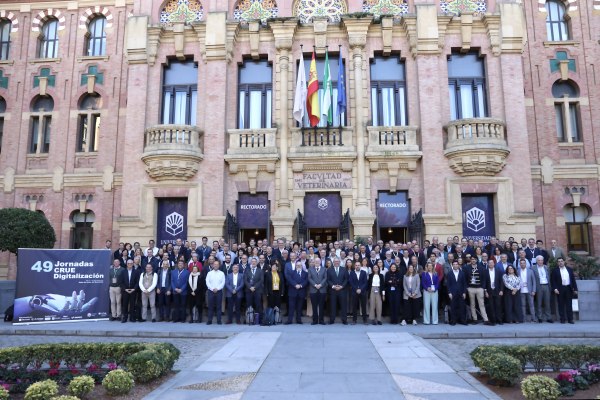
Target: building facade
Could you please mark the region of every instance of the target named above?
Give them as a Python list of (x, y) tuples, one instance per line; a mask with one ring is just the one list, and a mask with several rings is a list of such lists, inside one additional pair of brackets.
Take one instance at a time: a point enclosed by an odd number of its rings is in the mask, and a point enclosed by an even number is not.
[[(44, 213), (57, 233), (56, 248), (102, 248), (106, 240), (146, 244), (152, 238), (160, 244), (175, 238), (247, 240), (251, 237), (334, 240), (344, 237), (371, 236), (403, 242), (417, 236), (453, 236), (534, 238), (557, 241), (560, 247), (592, 254), (600, 249), (591, 239), (599, 234), (600, 124), (596, 71), (600, 57), (600, 1), (560, 0), (535, 1), (411, 0), (229, 0), (137, 0), (23, 1), (3, 0), (0, 9), (0, 207), (24, 207)], [(301, 54), (307, 78), (313, 51), (321, 90), (327, 53), (333, 89), (331, 124), (324, 115), (316, 128), (296, 121), (293, 115)], [(16, 256), (0, 254), (0, 278), (15, 279)], [(345, 110), (338, 108), (338, 89), (346, 94)]]

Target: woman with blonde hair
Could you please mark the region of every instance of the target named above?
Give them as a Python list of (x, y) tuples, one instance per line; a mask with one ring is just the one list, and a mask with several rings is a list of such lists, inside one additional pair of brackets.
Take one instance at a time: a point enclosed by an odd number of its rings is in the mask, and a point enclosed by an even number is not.
[(401, 325), (406, 326), (408, 321), (412, 321), (412, 325), (417, 325), (417, 317), (419, 316), (420, 306), (420, 299), (422, 296), (420, 290), (420, 278), (412, 263), (410, 264), (403, 281), (404, 291), (404, 318)]
[(434, 326), (438, 324), (438, 300), (439, 280), (439, 276), (435, 270), (432, 262), (427, 262), (425, 268), (423, 275), (423, 298), (424, 302), (423, 321), (425, 325), (429, 325), (431, 322)]

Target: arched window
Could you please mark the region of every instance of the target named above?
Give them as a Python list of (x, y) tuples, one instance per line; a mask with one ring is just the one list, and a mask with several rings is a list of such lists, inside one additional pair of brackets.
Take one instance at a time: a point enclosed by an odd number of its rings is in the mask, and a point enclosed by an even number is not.
[(0, 60), (10, 60), (10, 55), (11, 39), (10, 35), (12, 24), (10, 21), (0, 20)]
[(95, 216), (94, 211), (88, 210), (85, 212), (77, 212), (72, 215), (72, 222), (75, 226), (72, 237), (72, 249), (91, 249), (93, 240), (93, 229), (92, 225), (95, 220)]
[(29, 153), (48, 153), (49, 151), (52, 116), (54, 102), (51, 96), (39, 96), (31, 106), (31, 132), (29, 149)]
[(106, 18), (103, 16), (97, 16), (90, 22), (89, 27), (89, 34), (87, 46), (87, 56), (100, 56), (105, 55), (106, 37), (105, 29), (106, 25)]
[(556, 81), (552, 87), (552, 93), (555, 100), (555, 114), (557, 130), (557, 137), (559, 142), (576, 142), (581, 141), (579, 118), (579, 92), (575, 86), (569, 82), (564, 82)]
[(43, 26), (41, 38), (39, 58), (57, 58), (58, 44), (58, 37), (57, 32), (59, 25), (58, 19), (53, 18), (46, 21)]
[(98, 152), (98, 137), (100, 130), (100, 123), (101, 119), (100, 115), (100, 111), (102, 104), (102, 99), (100, 95), (96, 93), (86, 95), (81, 101), (79, 107), (79, 134), (77, 148), (78, 152)]
[(585, 205), (575, 206), (572, 204), (568, 204), (563, 207), (563, 215), (566, 219), (568, 251), (582, 251), (589, 252), (589, 223), (586, 221), (589, 215), (589, 210)]
[(548, 0), (545, 4), (546, 10), (548, 14), (546, 20), (548, 40), (551, 41), (564, 41), (568, 40), (568, 33), (567, 24), (565, 20), (565, 7), (563, 2), (559, 0)]

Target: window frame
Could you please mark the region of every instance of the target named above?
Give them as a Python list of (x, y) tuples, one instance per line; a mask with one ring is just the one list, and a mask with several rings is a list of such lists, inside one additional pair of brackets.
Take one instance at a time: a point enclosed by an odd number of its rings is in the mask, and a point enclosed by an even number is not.
[[(250, 129), (250, 91), (261, 91), (261, 128), (253, 128), (256, 129), (268, 129), (273, 126), (266, 126), (267, 120), (267, 113), (271, 112), (271, 125), (273, 121), (272, 116), (273, 92), (272, 83), (265, 83), (239, 84), (238, 82), (237, 95), (237, 123), (238, 129)], [(244, 94), (244, 111), (241, 110), (240, 100), (240, 94), (243, 90)], [(267, 98), (269, 90), (271, 93), (271, 106), (269, 110), (267, 110), (267, 105), (268, 103)], [(243, 111), (244, 118), (244, 127), (240, 127), (240, 118)]]
[[(40, 112), (38, 113), (32, 113), (31, 119), (30, 138), (30, 144), (28, 150), (28, 154), (49, 154), (51, 132), (52, 118), (52, 112)], [(37, 120), (37, 135), (35, 130), (36, 125), (35, 120)]]
[[(548, 41), (566, 41), (570, 40), (570, 30), (568, 25), (568, 21), (564, 18), (567, 14), (568, 10), (564, 3), (560, 0), (546, 0), (545, 7), (547, 14), (546, 20), (547, 36)], [(557, 19), (553, 19), (553, 13), (551, 9), (550, 4), (556, 4), (558, 11)], [(558, 26), (558, 31), (559, 38), (554, 38), (554, 25)], [(560, 16), (560, 12), (562, 9), (562, 19)], [(561, 31), (564, 29), (564, 32)]]
[[(583, 251), (590, 254), (590, 237), (589, 222), (565, 222), (567, 234), (567, 252), (576, 251)], [(582, 244), (573, 245), (571, 242), (571, 227), (579, 227), (579, 232)]]
[[(197, 84), (190, 84), (188, 85), (163, 85), (161, 115), (161, 120), (163, 124), (175, 124), (174, 120), (175, 102), (175, 93), (180, 92), (186, 92), (185, 121), (185, 125), (192, 125), (191, 120), (192, 96), (192, 92), (195, 91), (197, 97)], [(166, 96), (167, 92), (171, 94), (170, 98), (169, 121), (165, 121), (165, 112)]]
[[(97, 110), (91, 111), (79, 114), (79, 122), (77, 144), (77, 152), (86, 153), (98, 153), (98, 129), (101, 123), (101, 115)], [(83, 144), (84, 132), (84, 119), (87, 119), (88, 140)], [(91, 126), (91, 132), (89, 131)], [(92, 122), (90, 126), (90, 121)]]
[[(560, 143), (579, 143), (583, 142), (582, 133), (580, 104), (578, 98), (571, 98), (565, 97), (562, 102), (555, 98), (555, 120), (558, 124), (556, 120), (557, 106), (559, 106), (561, 114), (560, 117), (560, 121), (562, 124), (562, 137), (558, 135), (559, 129), (558, 125), (556, 126), (557, 140)], [(571, 112), (572, 107), (575, 111), (575, 120), (573, 123)], [(575, 136), (573, 136), (573, 126), (576, 129)]]
[[(89, 56), (104, 56), (106, 53), (106, 40), (107, 38), (105, 30), (107, 22), (106, 16), (102, 15), (97, 15), (92, 19), (88, 25), (88, 31), (86, 55)], [(97, 28), (93, 26), (101, 21), (100, 36), (94, 36), (94, 32)], [(100, 52), (96, 52), (96, 48), (99, 44), (100, 48)]]
[[(472, 97), (474, 116), (469, 118), (486, 118), (488, 114), (488, 103), (486, 83), (485, 77), (461, 77), (459, 78), (448, 78), (449, 88), (454, 86), (454, 99), (455, 103), (454, 105), (457, 115), (456, 120), (464, 119), (462, 106), (461, 95), (461, 85), (471, 85), (472, 89)], [(483, 114), (482, 116), (478, 100), (479, 92), (478, 86), (481, 85), (483, 90), (483, 105), (484, 107)]]
[[(11, 43), (11, 39), (10, 35), (12, 28), (12, 21), (8, 20), (0, 20), (0, 60), (10, 60)], [(5, 26), (8, 26), (8, 34), (4, 37), (3, 31)], [(7, 50), (4, 57), (4, 51), (3, 49), (5, 45)]]
[[(57, 18), (51, 18), (46, 20), (42, 27), (40, 38), (39, 59), (50, 59), (57, 58), (58, 54), (58, 50), (59, 38), (58, 34), (59, 22)], [(53, 44), (53, 53), (51, 57), (48, 56), (48, 45), (51, 41)], [(54, 33), (54, 39), (49, 38), (49, 31), (51, 26), (55, 26)]]
[[(408, 110), (408, 103), (406, 81), (404, 80), (391, 81), (383, 80), (375, 81), (371, 80), (371, 96), (372, 126), (385, 126), (380, 123), (383, 119), (383, 104), (382, 89), (387, 88), (394, 88), (394, 111), (396, 123), (401, 122), (402, 118), (402, 112), (404, 112), (404, 118), (407, 126), (409, 125)], [(375, 121), (372, 104), (372, 89), (376, 89), (377, 97), (377, 125), (375, 125)], [(401, 109), (400, 94), (400, 89), (404, 88), (404, 110)], [(395, 125), (399, 127), (403, 125)]]

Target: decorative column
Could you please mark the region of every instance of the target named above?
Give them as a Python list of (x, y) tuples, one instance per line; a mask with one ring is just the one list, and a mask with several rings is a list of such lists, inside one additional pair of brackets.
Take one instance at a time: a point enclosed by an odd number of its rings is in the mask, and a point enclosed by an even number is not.
[(292, 70), (293, 62), (290, 58), (293, 40), (298, 24), (298, 20), (289, 20), (270, 23), (274, 35), (277, 52), (277, 62), (279, 89), (278, 87), (277, 95), (279, 106), (279, 113), (277, 116), (277, 122), (279, 126), (280, 179), (279, 190), (279, 199), (275, 213), (271, 218), (272, 223), (274, 227), (274, 237), (284, 237), (290, 239), (293, 237), (293, 227), (296, 216), (290, 206), (289, 193), (288, 160), (287, 154), (288, 148), (289, 123), (291, 112), (288, 108), (289, 104), (288, 98), (290, 87), (288, 71)]
[(375, 216), (370, 209), (366, 189), (365, 144), (365, 111), (363, 101), (365, 95), (363, 85), (363, 54), (366, 44), (366, 36), (373, 19), (371, 16), (367, 18), (344, 18), (342, 21), (347, 31), (349, 46), (352, 53), (354, 76), (354, 107), (352, 111), (356, 136), (357, 160), (357, 192), (356, 203), (351, 218), (354, 228), (354, 236), (371, 236), (372, 232)]

